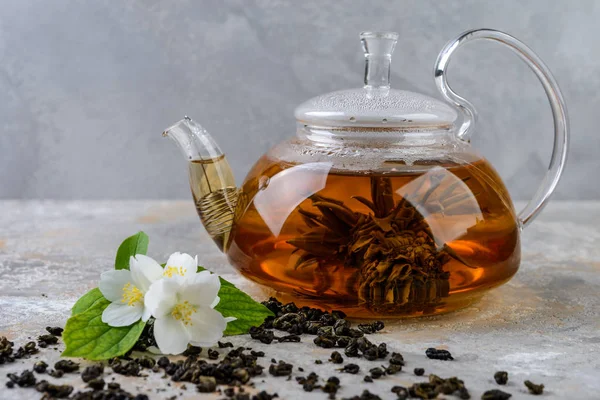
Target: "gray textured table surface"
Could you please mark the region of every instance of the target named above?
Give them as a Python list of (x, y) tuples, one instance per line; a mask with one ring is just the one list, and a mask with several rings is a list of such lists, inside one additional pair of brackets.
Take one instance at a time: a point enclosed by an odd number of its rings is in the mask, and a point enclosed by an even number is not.
[[(521, 269), (512, 281), (488, 294), (482, 301), (466, 309), (444, 316), (390, 322), (383, 333), (371, 337), (374, 342), (386, 341), (390, 349), (402, 352), (407, 360), (406, 371), (368, 384), (362, 382), (362, 376), (337, 373), (327, 361), (330, 351), (314, 346), (308, 337), (301, 343), (275, 344), (265, 348), (267, 356), (260, 362), (267, 367), (271, 357), (286, 360), (326, 378), (335, 373), (343, 380), (339, 398), (359, 394), (365, 387), (385, 399), (394, 397), (389, 389), (395, 385), (407, 385), (420, 380), (411, 373), (414, 366), (443, 377), (458, 376), (464, 379), (474, 398), (479, 398), (485, 389), (500, 388), (513, 394), (512, 399), (533, 399), (521, 383), (526, 379), (546, 384), (544, 399), (600, 399), (600, 202), (553, 202), (531, 227), (523, 233), (523, 259)], [(112, 267), (115, 251), (121, 240), (139, 230), (145, 230), (151, 237), (149, 255), (162, 260), (175, 250), (198, 254), (201, 263), (224, 276), (257, 298), (263, 298), (270, 294), (236, 274), (203, 231), (194, 211), (192, 202), (107, 202), (31, 202), (1, 201), (0, 207), (0, 334), (22, 344), (28, 337), (40, 334), (45, 326), (63, 324), (71, 306), (78, 296), (96, 285), (100, 273)], [(152, 399), (164, 399), (183, 392), (183, 399), (198, 396), (192, 389), (183, 390), (176, 384), (166, 387), (167, 381), (160, 379), (137, 380), (115, 376), (124, 387), (148, 393)], [(266, 375), (257, 381), (257, 388), (279, 393), (281, 398), (327, 398), (322, 392), (304, 393), (296, 382)], [(0, 366), (0, 399), (40, 398), (34, 389), (5, 389), (6, 373), (30, 367), (31, 360)], [(423, 351), (430, 346), (448, 348), (456, 358), (453, 362), (427, 360)], [(493, 382), (493, 373), (500, 369), (509, 371), (510, 382), (502, 388)], [(247, 336), (231, 338), (236, 345), (262, 347)], [(74, 384), (77, 390), (85, 388), (79, 377), (72, 374), (59, 380)], [(41, 360), (54, 361), (59, 353), (48, 350), (38, 355)], [(362, 373), (372, 367), (374, 363), (358, 360)], [(323, 365), (314, 365), (314, 358), (324, 359)], [(212, 399), (217, 395), (202, 395)]]

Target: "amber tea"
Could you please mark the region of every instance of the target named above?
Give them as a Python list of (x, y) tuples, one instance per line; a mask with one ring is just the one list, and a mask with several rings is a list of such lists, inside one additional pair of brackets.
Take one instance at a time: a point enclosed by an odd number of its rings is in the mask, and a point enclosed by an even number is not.
[(463, 164), (444, 163), (415, 165), (387, 173), (331, 171), (328, 163), (293, 165), (263, 158), (251, 172), (242, 189), (244, 201), (240, 201), (228, 251), (229, 258), (244, 274), (254, 280), (302, 298), (305, 304), (340, 309), (355, 317), (369, 317), (374, 315), (405, 316), (445, 312), (464, 306), (480, 296), (485, 290), (505, 282), (517, 271), (520, 260), (519, 232), (513, 207), (503, 184), (494, 169), (484, 160)]
[(206, 229), (222, 251), (229, 237), (230, 230), (232, 225), (237, 201), (238, 190), (235, 185), (233, 175), (223, 154), (216, 158), (206, 160), (202, 159), (194, 160), (189, 163), (189, 170), (190, 186), (198, 214)]

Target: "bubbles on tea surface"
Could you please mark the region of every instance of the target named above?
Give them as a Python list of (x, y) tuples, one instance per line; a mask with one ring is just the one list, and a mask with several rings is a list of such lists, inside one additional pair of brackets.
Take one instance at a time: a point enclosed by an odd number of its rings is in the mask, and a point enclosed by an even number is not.
[[(412, 146), (405, 146), (395, 143), (388, 146), (380, 143), (369, 143), (364, 146), (344, 142), (342, 146), (320, 145), (315, 145), (309, 141), (297, 141), (287, 142), (270, 150), (268, 154), (269, 158), (282, 162), (296, 165), (317, 162), (333, 162), (333, 170), (357, 173), (374, 172), (390, 172), (390, 161), (394, 164), (394, 172), (415, 173), (425, 172), (430, 169), (430, 165), (419, 165), (419, 161), (439, 161), (438, 165), (444, 165), (449, 160), (451, 165), (470, 164), (477, 162), (482, 158), (468, 146), (458, 145), (440, 146), (426, 142), (424, 138), (420, 145), (414, 145), (415, 139)], [(397, 164), (400, 159), (403, 165)]]

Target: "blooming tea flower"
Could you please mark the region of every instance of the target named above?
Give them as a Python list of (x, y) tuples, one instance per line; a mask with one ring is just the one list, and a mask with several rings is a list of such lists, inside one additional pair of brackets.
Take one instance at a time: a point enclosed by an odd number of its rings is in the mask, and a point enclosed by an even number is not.
[(150, 311), (145, 305), (144, 296), (149, 289), (152, 283), (162, 278), (164, 273), (163, 268), (153, 259), (144, 255), (139, 254), (130, 258), (130, 270), (113, 270), (102, 273), (99, 285), (99, 289), (105, 298), (111, 302), (103, 312), (102, 317), (102, 321), (107, 324), (114, 327), (128, 326), (140, 320), (147, 321), (150, 316)]
[[(159, 349), (164, 354), (179, 354), (186, 350), (188, 344), (199, 346), (212, 346), (222, 337), (228, 322), (236, 318), (226, 318), (213, 308), (219, 303), (220, 280), (218, 276), (207, 271), (189, 273), (189, 267), (187, 271), (172, 270), (173, 274), (152, 284), (145, 296), (145, 303), (155, 320), (153, 330), (154, 336)], [(183, 255), (178, 255), (178, 260), (188, 259)], [(164, 272), (167, 274), (169, 264), (168, 262)]]

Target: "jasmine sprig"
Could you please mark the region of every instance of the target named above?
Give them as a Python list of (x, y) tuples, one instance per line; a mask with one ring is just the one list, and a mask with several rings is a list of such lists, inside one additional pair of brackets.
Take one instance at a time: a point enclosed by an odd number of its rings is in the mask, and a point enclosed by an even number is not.
[(149, 241), (146, 233), (140, 232), (125, 240), (118, 249), (114, 270), (102, 273), (99, 287), (88, 292), (77, 301), (72, 310), (72, 315), (67, 322), (63, 336), (66, 347), (63, 356), (87, 358), (93, 360), (102, 360), (125, 354), (134, 346), (142, 333), (149, 318), (156, 318), (153, 329), (159, 349), (166, 354), (177, 354), (183, 352), (188, 344), (207, 346), (214, 344), (224, 335), (245, 334), (251, 326), (258, 325), (273, 313), (225, 280), (197, 265), (197, 259), (182, 253), (173, 253), (163, 268), (159, 263), (145, 255)]

